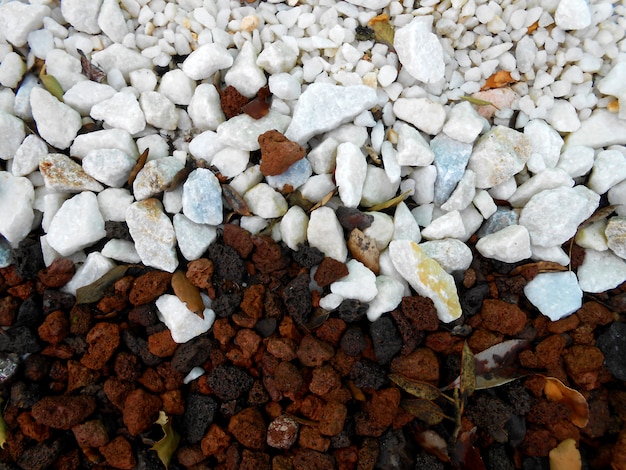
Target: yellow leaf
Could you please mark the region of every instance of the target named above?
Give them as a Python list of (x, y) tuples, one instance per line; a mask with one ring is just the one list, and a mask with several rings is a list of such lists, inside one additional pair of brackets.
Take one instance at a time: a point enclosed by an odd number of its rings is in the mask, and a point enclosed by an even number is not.
[(473, 394), (477, 385), (475, 359), (466, 341), (464, 344), (462, 354), (462, 359), (460, 381), (460, 386), (462, 397), (467, 398)]
[(565, 404), (571, 411), (569, 418), (572, 423), (581, 428), (585, 427), (589, 420), (589, 407), (587, 401), (581, 393), (564, 385), (561, 381), (553, 377), (545, 377), (546, 381), (544, 388), (544, 392), (547, 398), (554, 402)]
[(549, 458), (550, 470), (580, 470), (582, 466), (581, 456), (579, 451), (576, 447), (576, 440), (570, 438), (563, 441), (555, 448), (549, 452)]
[(153, 445), (150, 450), (153, 450), (157, 452), (159, 458), (167, 469), (173, 455), (176, 450), (180, 440), (180, 436), (178, 434), (172, 427), (167, 415), (164, 411), (159, 411), (159, 417), (155, 423), (161, 425), (162, 429), (164, 433), (164, 437)]
[(389, 48), (393, 49), (395, 31), (389, 22), (389, 18), (386, 14), (382, 14), (372, 18), (367, 24), (373, 29), (375, 33), (375, 37), (377, 41), (387, 45)]
[(421, 420), (430, 425), (435, 425), (441, 422), (444, 418), (451, 419), (444, 414), (444, 413), (438, 405), (431, 401), (425, 399), (417, 398), (401, 401), (401, 407)]
[(181, 301), (185, 303), (188, 309), (203, 318), (204, 304), (198, 288), (191, 283), (183, 272), (179, 270), (173, 273), (171, 280), (171, 284), (175, 294)]
[[(4, 448), (7, 438), (7, 432), (8, 434), (6, 423), (3, 418), (2, 413), (0, 413), (0, 448)], [(3, 400), (3, 399), (0, 398), (0, 404), (2, 404)]]
[(60, 101), (63, 102), (63, 90), (60, 84), (56, 78), (52, 75), (47, 74), (45, 66), (41, 70), (39, 77), (40, 80), (48, 92), (49, 92), (54, 96)]
[(500, 88), (510, 84), (516, 82), (508, 71), (501, 70), (496, 72), (487, 79), (481, 90), (482, 91), (489, 89), (496, 88)]
[(373, 206), (369, 208), (369, 211), (374, 212), (379, 211), (396, 206), (398, 204), (406, 199), (410, 193), (410, 191), (405, 191), (405, 192), (389, 200), (379, 204)]
[(389, 374), (388, 378), (406, 392), (418, 398), (429, 400), (436, 400), (441, 394), (440, 390), (429, 383), (410, 379), (400, 374)]

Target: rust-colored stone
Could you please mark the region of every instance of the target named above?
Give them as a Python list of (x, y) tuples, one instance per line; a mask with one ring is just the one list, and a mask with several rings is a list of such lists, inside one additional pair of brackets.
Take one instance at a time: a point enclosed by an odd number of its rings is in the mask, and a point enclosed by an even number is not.
[(598, 325), (605, 325), (615, 320), (614, 314), (605, 306), (597, 302), (590, 301), (583, 304), (581, 308), (576, 312), (576, 316), (579, 318), (581, 323), (594, 327)]
[(586, 390), (591, 390), (596, 388), (600, 385), (598, 379), (599, 369), (603, 366), (604, 356), (600, 350), (596, 346), (580, 345), (575, 345), (567, 349), (564, 355), (564, 359), (567, 371), (576, 384)]
[(172, 274), (162, 271), (158, 271), (154, 270), (140, 276), (135, 281), (129, 295), (129, 301), (135, 306), (146, 304), (154, 300), (166, 292), (170, 284)]
[(483, 319), (483, 326), (489, 330), (502, 333), (508, 335), (515, 335), (524, 329), (527, 319), (526, 314), (516, 305), (496, 299), (486, 299), (483, 303), (481, 311), (481, 315)]
[(332, 258), (326, 257), (321, 262), (314, 276), (314, 279), (320, 287), (325, 287), (338, 280), (348, 275), (348, 269), (345, 263), (343, 263)]
[(287, 170), (292, 164), (303, 158), (306, 154), (306, 150), (297, 143), (290, 140), (277, 130), (269, 130), (259, 136), (258, 139), (261, 151), (261, 160), (260, 171), (265, 176), (273, 176), (281, 174)]
[(158, 397), (150, 394), (141, 389), (136, 389), (128, 394), (124, 403), (123, 420), (130, 434), (134, 436), (147, 430), (157, 419), (163, 401)]
[(248, 448), (262, 450), (266, 444), (266, 438), (267, 426), (261, 413), (256, 407), (252, 407), (242, 410), (231, 418), (228, 426), (228, 430), (235, 438), (240, 443)]
[(38, 278), (47, 288), (58, 288), (64, 286), (73, 276), (75, 272), (74, 263), (73, 261), (67, 258), (59, 257), (54, 260), (46, 269), (43, 269), (38, 272)]
[(439, 379), (439, 364), (437, 358), (431, 349), (427, 348), (418, 348), (407, 356), (398, 356), (393, 359), (390, 366), (392, 372), (401, 374), (409, 378), (422, 381), (437, 383)]
[(77, 442), (81, 448), (92, 447), (99, 447), (103, 446), (109, 442), (109, 439), (107, 431), (101, 420), (91, 420), (83, 423), (80, 423), (72, 427), (72, 431)]
[(75, 425), (81, 422), (92, 413), (96, 410), (96, 399), (92, 396), (69, 396), (46, 396), (36, 403), (32, 408), (32, 417), (39, 423), (56, 429), (69, 430)]
[(49, 314), (45, 319), (43, 323), (39, 326), (38, 331), (39, 337), (43, 340), (52, 344), (58, 343), (66, 337), (69, 331), (69, 323), (66, 314), (62, 311), (58, 310)]
[(356, 434), (362, 436), (379, 437), (391, 425), (396, 414), (400, 403), (400, 392), (398, 388), (389, 388), (372, 392), (372, 396), (370, 401), (366, 402), (363, 408), (363, 412), (356, 417)]
[(49, 426), (37, 423), (30, 412), (22, 412), (17, 418), (17, 422), (21, 430), (24, 435), (41, 443), (50, 438), (51, 434)]
[(173, 355), (179, 345), (173, 340), (169, 328), (162, 331), (148, 336), (148, 348), (151, 353), (158, 357), (168, 357)]
[(118, 436), (107, 444), (99, 448), (99, 450), (105, 458), (108, 464), (113, 467), (122, 470), (131, 470), (135, 467), (136, 462), (130, 442), (122, 436)]
[(98, 370), (102, 368), (111, 357), (119, 345), (120, 341), (120, 329), (117, 324), (105, 322), (101, 322), (96, 324), (89, 332), (86, 337), (87, 342), (89, 346), (88, 352), (81, 359), (82, 364), (91, 369)]
[(332, 366), (325, 364), (320, 367), (313, 369), (309, 390), (313, 393), (319, 396), (324, 396), (332, 390), (341, 386), (341, 379), (337, 371)]
[(234, 224), (228, 224), (224, 226), (223, 237), (224, 243), (232, 248), (244, 259), (248, 257), (254, 248), (254, 244), (252, 240), (252, 235), (246, 230)]
[(303, 426), (300, 430), (298, 439), (298, 443), (301, 448), (310, 449), (320, 452), (326, 452), (330, 445), (330, 439), (321, 435), (317, 428), (310, 426)]
[(316, 336), (323, 341), (330, 343), (332, 346), (337, 347), (341, 338), (347, 327), (346, 323), (339, 318), (331, 317), (326, 320), (315, 332)]
[(318, 429), (319, 433), (326, 436), (335, 436), (342, 431), (347, 417), (347, 407), (342, 403), (334, 401), (327, 402), (329, 403), (324, 404), (320, 412), (320, 417)]
[(317, 367), (321, 365), (332, 358), (334, 354), (334, 351), (331, 345), (318, 339), (311, 335), (307, 335), (302, 340), (297, 351), (297, 357), (304, 366), (309, 367)]

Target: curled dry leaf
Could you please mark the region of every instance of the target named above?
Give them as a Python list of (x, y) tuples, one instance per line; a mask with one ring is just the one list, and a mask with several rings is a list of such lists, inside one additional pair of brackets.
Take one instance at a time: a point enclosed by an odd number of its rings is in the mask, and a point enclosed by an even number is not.
[(127, 182), (129, 186), (132, 186), (135, 179), (137, 175), (141, 170), (144, 166), (147, 160), (149, 152), (149, 148), (146, 148), (139, 157), (136, 164), (130, 173)]
[(430, 425), (434, 425), (438, 424), (445, 419), (452, 419), (446, 415), (438, 405), (431, 401), (425, 399), (417, 398), (415, 399), (401, 400), (401, 407), (421, 420)]
[(553, 449), (549, 453), (550, 470), (580, 470), (582, 467), (581, 455), (576, 446), (576, 440), (569, 438), (560, 443)]
[(400, 374), (391, 374), (387, 377), (402, 389), (413, 396), (427, 400), (435, 400), (440, 397), (441, 393), (439, 389), (429, 383), (410, 379)]
[(182, 271), (177, 271), (172, 275), (171, 284), (175, 294), (181, 301), (185, 303), (188, 309), (203, 318), (204, 304), (199, 289), (190, 282)]
[(379, 260), (380, 256), (380, 252), (374, 239), (370, 238), (357, 228), (354, 228), (350, 233), (347, 243), (347, 246), (352, 256), (370, 269), (373, 273), (378, 274), (380, 270)]
[(581, 428), (585, 427), (589, 420), (589, 407), (587, 401), (581, 393), (564, 385), (561, 381), (553, 377), (545, 377), (546, 381), (544, 387), (544, 393), (548, 399), (554, 402), (565, 404), (571, 411), (569, 418), (572, 423)]
[(100, 278), (88, 285), (78, 288), (76, 292), (76, 304), (82, 304), (95, 303), (102, 299), (106, 290), (124, 276), (129, 267), (130, 266), (119, 265), (110, 270)]
[(239, 215), (246, 216), (251, 216), (252, 214), (244, 200), (239, 193), (232, 188), (229, 184), (222, 184), (222, 194), (226, 202), (235, 213)]
[(462, 353), (461, 371), (460, 380), (460, 389), (462, 397), (465, 399), (473, 394), (477, 387), (476, 370), (476, 364), (474, 356), (469, 347), (468, 343), (464, 342)]
[(481, 90), (482, 91), (495, 88), (500, 88), (516, 82), (517, 80), (513, 79), (509, 71), (501, 70), (491, 75), (486, 81)]
[(153, 450), (157, 452), (159, 458), (165, 467), (167, 469), (173, 455), (177, 448), (180, 441), (180, 437), (177, 432), (173, 429), (170, 421), (167, 415), (164, 411), (159, 411), (159, 417), (155, 423), (161, 425), (164, 435), (164, 437), (153, 445), (150, 450)]
[(405, 191), (405, 192), (389, 200), (379, 204), (373, 206), (368, 210), (375, 212), (394, 207), (398, 204), (406, 199), (410, 195), (411, 191)]
[(555, 272), (566, 271), (567, 267), (561, 265), (555, 262), (547, 261), (539, 261), (541, 262), (531, 263), (516, 267), (510, 274), (513, 276), (521, 275), (528, 281), (533, 279), (540, 273), (551, 272)]
[(101, 83), (106, 76), (106, 73), (100, 68), (89, 61), (83, 51), (79, 49), (77, 49), (78, 54), (79, 52), (82, 72), (88, 79), (96, 82)]

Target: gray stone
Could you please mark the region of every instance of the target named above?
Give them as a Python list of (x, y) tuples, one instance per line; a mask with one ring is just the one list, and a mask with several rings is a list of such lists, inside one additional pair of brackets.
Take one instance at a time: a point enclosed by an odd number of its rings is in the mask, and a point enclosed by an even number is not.
[(454, 189), (463, 176), (472, 152), (472, 145), (455, 140), (445, 134), (441, 133), (432, 139), (430, 143), (430, 147), (434, 153), (434, 165), (437, 170), (437, 177), (435, 184), (434, 203), (439, 206), (448, 200)]

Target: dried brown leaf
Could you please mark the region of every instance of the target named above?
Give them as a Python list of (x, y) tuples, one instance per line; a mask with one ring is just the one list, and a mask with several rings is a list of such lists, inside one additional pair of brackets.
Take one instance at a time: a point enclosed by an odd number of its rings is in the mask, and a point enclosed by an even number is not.
[(190, 282), (183, 271), (175, 271), (171, 279), (171, 284), (175, 294), (182, 302), (184, 302), (189, 310), (195, 313), (202, 318), (204, 318), (203, 314), (204, 310), (204, 304), (199, 289)]
[(418, 398), (432, 401), (440, 397), (441, 393), (438, 388), (426, 382), (419, 381), (405, 377), (404, 375), (398, 374), (389, 374), (388, 378), (406, 392)]
[(509, 71), (501, 70), (496, 72), (487, 79), (481, 90), (482, 91), (489, 89), (496, 88), (500, 88), (516, 82), (512, 77)]
[(326, 205), (332, 198), (336, 193), (336, 189), (333, 189), (333, 190), (323, 197), (321, 201), (314, 205), (310, 208), (309, 213), (312, 212), (317, 209)]
[(130, 173), (127, 182), (129, 186), (132, 186), (135, 179), (137, 175), (141, 170), (144, 166), (147, 160), (149, 152), (149, 148), (146, 148), (139, 157), (136, 164)]
[(539, 25), (539, 20), (537, 20), (527, 28), (527, 34), (530, 34), (537, 30)]
[(589, 420), (589, 407), (587, 401), (581, 393), (564, 385), (561, 381), (556, 378), (545, 376), (546, 382), (544, 386), (544, 392), (547, 398), (554, 402), (565, 404), (571, 411), (569, 418), (572, 423), (581, 428), (585, 427)]
[(430, 425), (434, 425), (438, 424), (445, 419), (452, 419), (446, 416), (439, 406), (430, 400), (415, 398), (416, 399), (402, 400), (401, 403), (401, 407), (421, 420)]
[(513, 276), (519, 275), (523, 276), (526, 280), (530, 281), (531, 280), (540, 273), (549, 272), (555, 272), (566, 271), (567, 267), (561, 265), (555, 262), (545, 261), (542, 261), (534, 263), (530, 263), (517, 267), (509, 273)]
[(461, 394), (465, 399), (473, 394), (477, 386), (476, 371), (476, 365), (474, 356), (467, 342), (464, 343), (462, 354), (460, 382), (460, 388)]
[(89, 285), (78, 288), (76, 292), (76, 304), (85, 304), (97, 302), (102, 299), (106, 290), (124, 276), (129, 267), (124, 265), (119, 265), (109, 271), (97, 280), (90, 284)]
[(409, 195), (411, 191), (405, 191), (405, 192), (389, 200), (379, 204), (373, 206), (368, 209), (374, 212), (379, 211), (396, 206), (398, 204), (406, 199)]
[(222, 184), (222, 193), (227, 203), (232, 209), (236, 213), (243, 216), (251, 216), (252, 214), (242, 196), (236, 191), (228, 184)]
[(387, 14), (382, 14), (372, 18), (367, 24), (374, 30), (375, 36), (375, 40), (386, 45), (392, 50), (393, 50), (394, 39), (395, 33), (393, 26), (389, 22), (389, 18)]
[(83, 51), (77, 48), (77, 52), (79, 53), (80, 57), (82, 72), (88, 79), (96, 82), (101, 83), (107, 74), (100, 68), (89, 61)]

